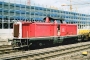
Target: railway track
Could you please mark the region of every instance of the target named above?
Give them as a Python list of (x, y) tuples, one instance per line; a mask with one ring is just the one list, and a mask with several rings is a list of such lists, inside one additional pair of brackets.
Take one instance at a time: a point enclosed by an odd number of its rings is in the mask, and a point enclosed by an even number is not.
[(11, 46), (12, 45), (1, 45), (0, 48), (0, 54), (4, 54), (12, 52), (14, 52), (14, 51)]
[(16, 49), (14, 50), (11, 45), (3, 45), (1, 46), (0, 47), (0, 55), (13, 53), (21, 51), (21, 50)]
[[(60, 56), (61, 57), (66, 56), (64, 55), (68, 56), (72, 55), (71, 56), (76, 54), (79, 54), (81, 51), (90, 50), (90, 42), (83, 42), (81, 43), (73, 44), (69, 45), (61, 46), (54, 47), (41, 49), (35, 50), (26, 51), (13, 53), (0, 55), (0, 59), (2, 60), (6, 59), (13, 60), (19, 60), (17, 59), (21, 60), (25, 59), (26, 60), (46, 60)], [(79, 53), (77, 53), (77, 52), (78, 52)]]
[(0, 48), (4, 48), (11, 47), (11, 45), (1, 45)]
[(14, 52), (18, 52), (18, 50), (13, 50), (12, 47), (7, 47), (9, 48), (0, 48), (0, 55), (5, 54), (13, 53)]
[[(63, 56), (58, 56), (54, 58), (48, 59), (49, 60), (90, 60), (90, 49), (86, 49), (88, 50), (82, 50), (78, 52), (72, 53), (67, 55), (67, 54)], [(82, 52), (87, 52), (87, 54), (85, 55), (82, 54)]]

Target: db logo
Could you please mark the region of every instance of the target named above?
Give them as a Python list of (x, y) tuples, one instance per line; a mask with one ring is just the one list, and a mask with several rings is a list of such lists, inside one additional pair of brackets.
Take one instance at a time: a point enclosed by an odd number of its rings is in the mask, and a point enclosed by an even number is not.
[(65, 32), (65, 30), (66, 29), (62, 28), (62, 32)]

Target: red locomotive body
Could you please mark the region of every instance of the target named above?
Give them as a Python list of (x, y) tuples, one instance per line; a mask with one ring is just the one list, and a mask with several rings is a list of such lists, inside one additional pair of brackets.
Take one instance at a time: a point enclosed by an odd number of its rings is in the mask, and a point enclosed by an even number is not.
[[(18, 37), (18, 38), (24, 38), (25, 39), (25, 38), (31, 38), (31, 37), (48, 37), (48, 36), (57, 36), (57, 25), (53, 23), (28, 23), (28, 22), (19, 22), (19, 23), (17, 23), (14, 25), (14, 27), (18, 27), (18, 29), (14, 28), (14, 37), (15, 37), (15, 34), (19, 36), (16, 36), (16, 37)], [(16, 31), (15, 30), (16, 30)], [(18, 30), (18, 31), (17, 30)], [(16, 32), (17, 31), (17, 32)]]
[(77, 25), (75, 24), (60, 24), (60, 36), (64, 36), (71, 35), (77, 35)]

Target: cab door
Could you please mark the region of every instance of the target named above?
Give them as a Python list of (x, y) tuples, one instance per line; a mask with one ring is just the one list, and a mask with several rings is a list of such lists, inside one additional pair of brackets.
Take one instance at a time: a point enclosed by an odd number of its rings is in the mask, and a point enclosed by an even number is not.
[(13, 36), (14, 34), (14, 37), (17, 37), (18, 39), (19, 35), (19, 24), (14, 24), (13, 28), (14, 32)]

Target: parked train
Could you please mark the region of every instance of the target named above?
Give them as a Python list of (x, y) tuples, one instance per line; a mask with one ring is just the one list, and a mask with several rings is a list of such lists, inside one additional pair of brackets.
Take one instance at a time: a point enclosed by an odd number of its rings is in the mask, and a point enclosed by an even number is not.
[(63, 20), (59, 20), (61, 21), (61, 23), (57, 23), (55, 18), (54, 20), (53, 18), (54, 22), (52, 23), (50, 22), (50, 18), (48, 17), (46, 17), (45, 22), (15, 22), (13, 26), (13, 36), (14, 36), (12, 44), (13, 47), (15, 48), (19, 47), (17, 48), (26, 47), (30, 48), (30, 46), (38, 46), (36, 45), (40, 46), (47, 45), (47, 46), (57, 44), (65, 43), (69, 42), (73, 42), (82, 41), (89, 40), (90, 36), (90, 32), (89, 34), (90, 30), (89, 29), (87, 30), (80, 30), (78, 29), (78, 25), (76, 24), (72, 24), (62, 23)]

